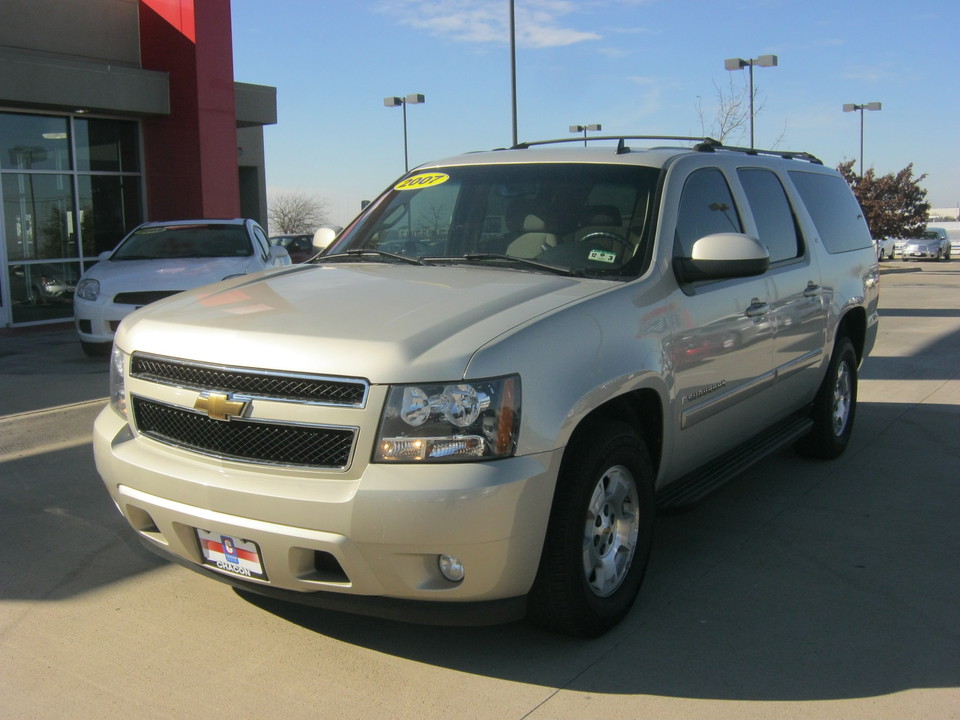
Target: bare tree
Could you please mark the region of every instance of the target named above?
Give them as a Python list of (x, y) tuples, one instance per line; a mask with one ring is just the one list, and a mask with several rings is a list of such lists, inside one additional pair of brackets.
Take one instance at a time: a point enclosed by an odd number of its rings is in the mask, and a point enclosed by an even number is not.
[[(726, 144), (728, 140), (733, 144), (743, 144), (750, 128), (750, 94), (748, 83), (739, 83), (735, 81), (734, 74), (730, 74), (726, 89), (714, 82), (716, 106), (712, 117), (708, 119), (708, 111), (704, 109), (702, 98), (698, 97), (696, 108), (700, 123), (702, 134)], [(755, 82), (754, 87), (754, 119), (762, 112), (766, 103)], [(770, 148), (777, 148), (786, 133), (782, 132)]]
[(325, 201), (318, 197), (310, 196), (302, 192), (277, 194), (269, 201), (268, 216), (271, 234), (282, 234), (311, 233), (328, 221), (327, 206)]

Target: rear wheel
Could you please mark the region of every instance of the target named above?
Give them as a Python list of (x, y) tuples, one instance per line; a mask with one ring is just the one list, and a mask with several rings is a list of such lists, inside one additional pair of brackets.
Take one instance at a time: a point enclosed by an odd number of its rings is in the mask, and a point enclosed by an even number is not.
[(538, 574), (530, 595), (530, 615), (535, 622), (549, 629), (580, 637), (595, 637), (610, 629), (624, 617), (631, 608), (642, 582), (650, 552), (654, 514), (653, 474), (646, 446), (627, 424), (617, 422), (602, 422), (578, 436), (567, 448), (561, 470)]
[(823, 459), (833, 459), (842, 454), (848, 445), (855, 419), (857, 396), (858, 370), (857, 355), (849, 337), (841, 336), (837, 340), (827, 373), (816, 397), (811, 416), (815, 425), (810, 433), (798, 442), (796, 448), (802, 455)]

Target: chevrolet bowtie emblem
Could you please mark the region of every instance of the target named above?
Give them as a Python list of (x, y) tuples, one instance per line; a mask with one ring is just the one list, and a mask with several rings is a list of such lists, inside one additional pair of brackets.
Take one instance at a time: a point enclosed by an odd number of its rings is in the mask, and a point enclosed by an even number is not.
[(249, 402), (232, 399), (232, 395), (203, 392), (196, 400), (194, 409), (204, 412), (212, 419), (219, 420), (229, 420), (236, 417), (242, 417)]

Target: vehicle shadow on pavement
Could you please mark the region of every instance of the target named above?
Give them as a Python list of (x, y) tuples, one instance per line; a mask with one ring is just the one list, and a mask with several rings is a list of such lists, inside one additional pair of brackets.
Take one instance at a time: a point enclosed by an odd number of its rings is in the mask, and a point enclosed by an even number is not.
[[(960, 686), (960, 616), (957, 612), (960, 485), (956, 478), (960, 433), (954, 433), (946, 449), (935, 448), (927, 428), (960, 423), (960, 408), (952, 405), (917, 406), (906, 417), (900, 404), (862, 403), (853, 445), (842, 459), (827, 464), (803, 459), (788, 451), (770, 457), (687, 513), (659, 518), (653, 558), (639, 600), (626, 621), (602, 638), (586, 641), (552, 635), (525, 622), (490, 628), (423, 627), (323, 611), (244, 594), (246, 600), (277, 616), (316, 633), (384, 653), (463, 672), (582, 692), (734, 700), (817, 700), (873, 697), (915, 688)], [(916, 453), (903, 453), (900, 444), (915, 447)]]

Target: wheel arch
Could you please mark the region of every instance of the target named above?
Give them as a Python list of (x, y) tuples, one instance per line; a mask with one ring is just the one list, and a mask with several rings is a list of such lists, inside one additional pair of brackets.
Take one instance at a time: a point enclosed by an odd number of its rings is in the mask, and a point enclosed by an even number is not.
[(582, 418), (573, 432), (567, 445), (568, 448), (575, 444), (577, 439), (591, 430), (604, 420), (614, 420), (626, 423), (632, 427), (647, 447), (655, 478), (659, 472), (663, 453), (664, 437), (664, 413), (663, 402), (659, 394), (651, 388), (642, 388), (625, 393), (609, 400), (596, 408)]

